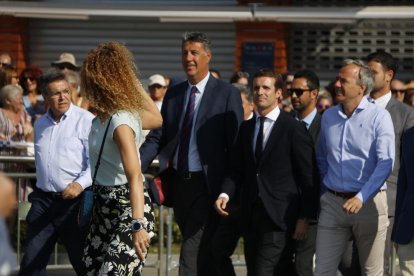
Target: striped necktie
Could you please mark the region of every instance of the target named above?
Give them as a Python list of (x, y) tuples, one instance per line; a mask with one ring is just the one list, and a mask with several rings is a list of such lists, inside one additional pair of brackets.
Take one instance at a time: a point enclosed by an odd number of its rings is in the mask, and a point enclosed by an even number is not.
[(188, 161), (189, 147), (193, 122), (195, 103), (197, 88), (196, 86), (192, 86), (190, 95), (186, 110), (185, 116), (182, 124), (180, 136), (180, 142), (178, 154), (177, 168), (178, 172), (183, 173), (187, 173), (189, 166)]

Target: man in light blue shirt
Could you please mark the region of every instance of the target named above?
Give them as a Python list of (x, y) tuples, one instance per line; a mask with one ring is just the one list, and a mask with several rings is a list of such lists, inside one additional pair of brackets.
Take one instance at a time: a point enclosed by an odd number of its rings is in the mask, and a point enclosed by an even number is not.
[(318, 165), (321, 176), (323, 193), (320, 200), (321, 211), (318, 224), (316, 252), (316, 268), (315, 275), (336, 275), (336, 271), (347, 242), (353, 234), (355, 238), (361, 262), (361, 268), (363, 275), (383, 275), (383, 258), (388, 219), (385, 179), (391, 174), (395, 152), (393, 124), (389, 112), (369, 102), (365, 96), (372, 90), (374, 79), (371, 69), (363, 62), (359, 60), (345, 60), (345, 64), (341, 69), (335, 83), (335, 90), (339, 104), (325, 112), (322, 118), (320, 140), (317, 151), (317, 157)]
[(35, 191), (28, 196), (32, 205), (27, 217), (28, 228), (25, 254), (21, 263), (19, 275), (44, 275), (46, 266), (58, 237), (67, 249), (70, 261), (78, 275), (84, 275), (83, 264), (81, 260), (85, 235), (84, 231), (78, 228), (77, 221), (77, 216), (81, 195), (84, 189), (91, 185), (88, 150), (88, 137), (93, 117), (91, 113), (71, 104), (71, 92), (69, 84), (62, 73), (52, 73), (42, 77), (42, 93), (49, 108), (48, 112), (41, 117), (35, 124), (35, 154), (37, 181)]

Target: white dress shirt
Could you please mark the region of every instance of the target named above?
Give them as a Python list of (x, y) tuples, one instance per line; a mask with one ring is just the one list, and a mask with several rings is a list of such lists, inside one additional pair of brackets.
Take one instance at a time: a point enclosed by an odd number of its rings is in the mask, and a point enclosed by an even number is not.
[(91, 127), (92, 119), (95, 117), (89, 112), (71, 104), (68, 110), (62, 117), (59, 122), (55, 122), (50, 110), (36, 121), (34, 128), (35, 134), (35, 156), (37, 183), (36, 186), (46, 192), (62, 192), (68, 184), (75, 182), (79, 183), (84, 189), (92, 184), (89, 162), (88, 137)]

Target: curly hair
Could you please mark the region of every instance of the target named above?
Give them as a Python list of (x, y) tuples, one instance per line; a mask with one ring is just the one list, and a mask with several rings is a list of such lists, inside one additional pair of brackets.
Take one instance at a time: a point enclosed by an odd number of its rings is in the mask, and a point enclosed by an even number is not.
[(89, 51), (84, 61), (81, 71), (81, 93), (91, 100), (99, 118), (104, 119), (119, 111), (127, 111), (135, 113), (143, 108), (144, 104), (143, 93), (146, 93), (137, 77), (137, 73), (132, 54), (125, 46), (117, 42), (109, 42), (105, 43), (101, 43), (95, 48)]
[[(20, 83), (24, 91), (24, 95), (28, 93), (25, 80), (26, 77), (32, 77), (37, 83), (39, 87), (39, 82), (41, 77), (43, 74), (43, 73), (39, 66), (29, 66), (22, 71), (20, 75)], [(38, 94), (40, 94), (39, 89), (37, 90)]]

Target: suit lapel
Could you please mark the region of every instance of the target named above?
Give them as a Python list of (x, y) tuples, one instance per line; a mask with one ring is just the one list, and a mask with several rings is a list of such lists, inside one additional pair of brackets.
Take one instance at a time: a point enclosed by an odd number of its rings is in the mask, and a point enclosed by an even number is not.
[(214, 101), (215, 96), (214, 89), (217, 81), (211, 74), (206, 85), (203, 95), (199, 104), (196, 121), (194, 128), (195, 132), (196, 133), (200, 125), (205, 121), (207, 113), (208, 115), (209, 113), (209, 109), (211, 109), (211, 105)]

